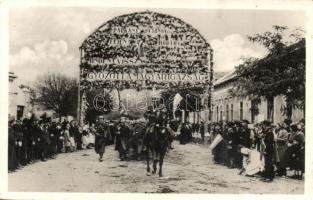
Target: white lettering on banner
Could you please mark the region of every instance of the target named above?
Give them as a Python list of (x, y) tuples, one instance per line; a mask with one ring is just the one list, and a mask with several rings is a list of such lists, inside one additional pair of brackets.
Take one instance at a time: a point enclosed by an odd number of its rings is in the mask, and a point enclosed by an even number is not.
[[(103, 66), (110, 64), (123, 65), (135, 65), (148, 64), (143, 61), (145, 60), (141, 60), (138, 58), (126, 58), (122, 57), (112, 58), (104, 59), (106, 58), (93, 57), (88, 60), (88, 64), (92, 66), (94, 65), (98, 65)], [(207, 62), (206, 61), (205, 59), (197, 59), (197, 57), (192, 57), (192, 56), (185, 59), (180, 59), (174, 56), (169, 56), (164, 60), (177, 61), (181, 61), (179, 62), (185, 65), (191, 65), (195, 62), (193, 61), (199, 61), (203, 63), (203, 64)], [(161, 62), (163, 60), (157, 60)]]
[(112, 81), (125, 80), (143, 81), (148, 80), (158, 82), (175, 82), (179, 81), (186, 82), (204, 82), (208, 81), (209, 76), (205, 74), (196, 73), (192, 74), (178, 73), (141, 73), (113, 72), (109, 72), (106, 71), (102, 72), (89, 72), (87, 75), (87, 81), (106, 80)]
[(119, 27), (117, 26), (112, 28), (111, 33), (118, 34), (126, 34), (124, 33), (133, 34), (139, 34), (143, 33), (150, 34), (170, 34), (174, 33), (174, 30), (170, 29), (172, 28), (160, 27), (139, 27), (129, 26), (125, 28)]

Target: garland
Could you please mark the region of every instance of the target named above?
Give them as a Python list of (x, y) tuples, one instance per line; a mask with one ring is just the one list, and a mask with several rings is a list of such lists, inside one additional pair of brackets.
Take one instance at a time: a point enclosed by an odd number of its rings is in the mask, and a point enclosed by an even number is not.
[[(199, 33), (188, 24), (177, 18), (167, 15), (147, 11), (147, 12), (134, 13), (117, 17), (109, 21), (100, 27), (84, 41), (81, 47), (83, 52), (81, 68), (81, 89), (86, 89), (94, 87), (108, 87), (135, 88), (152, 87), (148, 85), (154, 85), (160, 88), (183, 87), (203, 87), (207, 84), (206, 82), (193, 84), (187, 82), (163, 83), (135, 81), (89, 81), (85, 79), (88, 72), (95, 72), (106, 71), (117, 72), (121, 71), (126, 72), (136, 72), (142, 70), (149, 72), (163, 72), (167, 73), (174, 72), (191, 74), (197, 72), (203, 74), (208, 74), (209, 72), (207, 65), (208, 61), (208, 54), (211, 49), (209, 45)], [(92, 64), (88, 62), (93, 58), (110, 59), (117, 59), (121, 57), (127, 59), (131, 59), (140, 60), (140, 63), (132, 64)]]

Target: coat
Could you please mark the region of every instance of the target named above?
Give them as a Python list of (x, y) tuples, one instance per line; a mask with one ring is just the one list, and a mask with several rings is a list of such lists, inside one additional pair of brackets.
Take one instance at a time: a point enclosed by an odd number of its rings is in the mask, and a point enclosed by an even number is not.
[(288, 139), (289, 133), (284, 129), (283, 129), (279, 131), (277, 135), (277, 148), (278, 156), (280, 164), (281, 167), (286, 168), (288, 164), (288, 155), (287, 151), (288, 147)]
[(96, 153), (101, 154), (102, 154), (106, 151), (105, 150), (106, 141), (110, 133), (110, 130), (109, 125), (101, 123), (99, 123), (96, 125), (95, 148)]

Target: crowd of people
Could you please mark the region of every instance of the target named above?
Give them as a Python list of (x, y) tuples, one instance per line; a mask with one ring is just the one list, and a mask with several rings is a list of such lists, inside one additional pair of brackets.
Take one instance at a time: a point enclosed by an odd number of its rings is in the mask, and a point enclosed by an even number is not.
[(61, 122), (57, 122), (45, 117), (38, 119), (33, 115), (30, 115), (22, 120), (10, 119), (8, 125), (9, 129), (8, 146), (8, 168), (10, 172), (12, 172), (29, 164), (39, 161), (46, 161), (49, 159), (55, 159), (58, 153), (71, 152), (93, 147), (95, 138), (95, 128), (93, 123), (90, 127), (87, 123), (83, 126), (81, 128), (75, 120), (69, 122), (66, 118)]
[(252, 125), (247, 120), (223, 123), (223, 122), (210, 124), (210, 131), (211, 143), (215, 143), (218, 139), (217, 145), (212, 149), (213, 157), (215, 163), (223, 164), (230, 168), (240, 168), (242, 174), (245, 170), (245, 166), (247, 163), (252, 162), (249, 158), (249, 152), (253, 151), (260, 155), (258, 160), (263, 161), (264, 165), (263, 169), (260, 168), (252, 174), (261, 175), (264, 181), (272, 181), (275, 176), (287, 176), (287, 169), (295, 171), (291, 177), (302, 180), (304, 171), (305, 133), (305, 127), (304, 120), (294, 123), (286, 119), (284, 122), (275, 126), (270, 121), (265, 121)]
[[(148, 128), (149, 123), (158, 123), (169, 128), (180, 142), (180, 144), (186, 144), (193, 141), (193, 133), (200, 133), (203, 141), (204, 139), (204, 123), (194, 124), (187, 122), (181, 123), (177, 120), (166, 120), (165, 114), (159, 111), (155, 113), (147, 111), (145, 116), (148, 120), (144, 122), (138, 122), (123, 120), (112, 124), (100, 117), (96, 125), (87, 123), (82, 126), (78, 125), (77, 121), (73, 121), (69, 122), (66, 118), (62, 121), (53, 121), (49, 118), (45, 117), (38, 119), (33, 115), (29, 115), (21, 121), (13, 119), (9, 120), (9, 135), (8, 139), (9, 151), (9, 160), (8, 167), (11, 172), (24, 166), (40, 160), (45, 161), (56, 158), (58, 153), (70, 152), (95, 147), (95, 150), (100, 156), (99, 160), (102, 161), (106, 145), (115, 144), (115, 150), (120, 151), (120, 157), (122, 160), (125, 153), (120, 150), (124, 144), (119, 133), (123, 130), (121, 127), (126, 127), (129, 133), (132, 128), (131, 124), (135, 124), (146, 123)], [(246, 120), (241, 121), (212, 123), (208, 124), (211, 145), (214, 163), (225, 165), (230, 168), (239, 168), (241, 173), (245, 172), (247, 163), (254, 163), (253, 159), (249, 158), (251, 152), (256, 154), (260, 161), (264, 164), (263, 168), (259, 166), (257, 170), (252, 173), (245, 173), (249, 175), (262, 175), (265, 181), (272, 181), (275, 176), (287, 176), (287, 169), (295, 171), (292, 177), (299, 179), (303, 179), (304, 167), (305, 128), (304, 119), (294, 124), (289, 119), (275, 126), (270, 121), (265, 121), (252, 125)], [(173, 148), (171, 141), (169, 147)]]

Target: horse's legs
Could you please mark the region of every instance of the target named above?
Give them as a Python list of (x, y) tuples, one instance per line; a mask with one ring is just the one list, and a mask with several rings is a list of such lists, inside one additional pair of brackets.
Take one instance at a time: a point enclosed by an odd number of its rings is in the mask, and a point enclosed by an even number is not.
[(147, 167), (147, 172), (150, 172), (149, 157), (149, 148), (147, 145), (146, 149), (147, 147), (146, 152)]
[(157, 159), (154, 159), (153, 162), (153, 169), (152, 173), (155, 174), (157, 170)]
[(153, 169), (152, 173), (155, 174), (157, 170), (157, 163), (158, 159), (157, 161), (158, 157), (157, 159), (158, 153), (154, 151), (153, 154)]
[(161, 152), (160, 154), (159, 167), (159, 177), (162, 177), (163, 176), (162, 171), (163, 161), (165, 153)]

